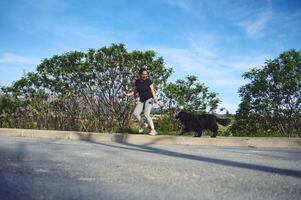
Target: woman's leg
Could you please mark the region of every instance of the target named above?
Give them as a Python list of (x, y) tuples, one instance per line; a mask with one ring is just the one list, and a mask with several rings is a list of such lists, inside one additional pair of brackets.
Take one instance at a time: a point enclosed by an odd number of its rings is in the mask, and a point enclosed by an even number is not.
[(152, 107), (152, 99), (148, 99), (145, 103), (144, 114), (147, 120), (148, 124), (149, 124), (151, 129), (154, 130), (155, 130), (152, 118), (150, 116), (151, 111)]
[(133, 114), (137, 119), (139, 121), (140, 127), (142, 125), (141, 116), (140, 115), (143, 109), (143, 103), (139, 101), (138, 102), (134, 110)]

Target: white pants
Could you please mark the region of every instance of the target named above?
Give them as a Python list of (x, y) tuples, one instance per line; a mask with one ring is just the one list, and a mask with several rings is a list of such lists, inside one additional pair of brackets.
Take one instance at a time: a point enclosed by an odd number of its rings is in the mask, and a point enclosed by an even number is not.
[(138, 120), (140, 124), (140, 126), (143, 122), (140, 115), (143, 110), (143, 105), (144, 107), (144, 114), (151, 129), (154, 129), (154, 126), (152, 118), (151, 119), (150, 114), (152, 107), (153, 103), (152, 102), (152, 98), (149, 99), (144, 102), (140, 102), (139, 100), (134, 110), (133, 114)]

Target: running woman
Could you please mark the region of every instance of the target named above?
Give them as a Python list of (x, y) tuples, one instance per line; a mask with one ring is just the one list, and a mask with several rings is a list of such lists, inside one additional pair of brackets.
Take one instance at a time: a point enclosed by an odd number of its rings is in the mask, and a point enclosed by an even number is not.
[(155, 136), (153, 135), (157, 135), (152, 118), (150, 116), (151, 110), (154, 103), (157, 103), (157, 99), (156, 94), (154, 87), (154, 85), (148, 76), (148, 72), (146, 68), (141, 68), (139, 71), (139, 77), (140, 78), (135, 81), (135, 85), (132, 90), (129, 90), (132, 92), (124, 92), (123, 94), (126, 96), (136, 96), (137, 92), (138, 93), (139, 97), (139, 100), (134, 110), (133, 115), (137, 118), (139, 122), (140, 128), (139, 133), (143, 132), (143, 128), (145, 127), (145, 124), (142, 119), (140, 115), (144, 107), (144, 114), (151, 129), (150, 133), (149, 134)]

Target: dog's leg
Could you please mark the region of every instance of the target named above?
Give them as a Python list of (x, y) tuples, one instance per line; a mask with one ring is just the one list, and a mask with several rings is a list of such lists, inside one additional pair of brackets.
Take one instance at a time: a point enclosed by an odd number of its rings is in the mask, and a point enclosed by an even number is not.
[(211, 130), (213, 133), (214, 134), (210, 137), (215, 138), (217, 136), (218, 132), (218, 126), (215, 124), (211, 129)]
[(198, 133), (200, 138), (202, 135), (202, 131), (201, 131)]
[(184, 125), (181, 129), (181, 130), (179, 134), (180, 135), (184, 135), (185, 132), (187, 132), (187, 129)]
[(202, 133), (202, 131), (198, 131), (194, 136), (195, 137), (201, 137)]

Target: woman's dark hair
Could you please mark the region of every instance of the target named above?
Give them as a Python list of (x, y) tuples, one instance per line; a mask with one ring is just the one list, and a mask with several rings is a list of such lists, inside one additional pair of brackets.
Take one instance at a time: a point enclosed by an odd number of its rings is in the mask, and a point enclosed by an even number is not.
[(145, 70), (148, 74), (148, 70), (145, 68), (140, 68), (139, 73), (140, 74), (142, 74)]

